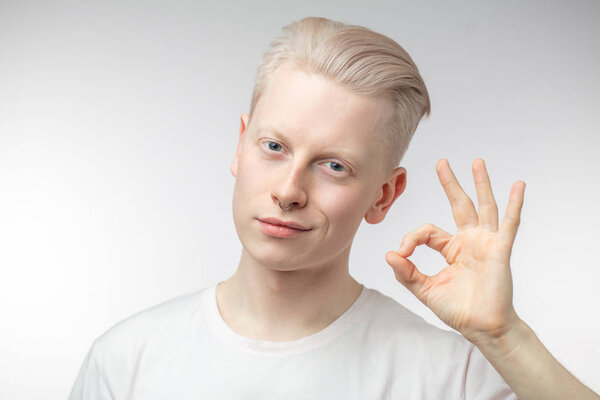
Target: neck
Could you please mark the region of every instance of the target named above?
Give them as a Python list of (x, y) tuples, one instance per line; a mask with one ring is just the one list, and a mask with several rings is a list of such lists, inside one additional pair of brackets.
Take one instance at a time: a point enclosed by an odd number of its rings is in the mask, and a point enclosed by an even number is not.
[(359, 296), (363, 287), (349, 274), (348, 267), (349, 249), (334, 260), (328, 260), (328, 265), (323, 266), (282, 271), (260, 265), (243, 249), (242, 254), (237, 270), (229, 279), (218, 284), (216, 297), (219, 311), (225, 322), (231, 329), (242, 336), (269, 341), (285, 341), (296, 340), (320, 331), (329, 325), (345, 312)]

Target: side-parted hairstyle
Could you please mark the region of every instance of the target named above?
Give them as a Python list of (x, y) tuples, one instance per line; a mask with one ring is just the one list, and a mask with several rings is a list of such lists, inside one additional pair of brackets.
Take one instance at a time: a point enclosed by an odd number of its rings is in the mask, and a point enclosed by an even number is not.
[(386, 176), (399, 165), (407, 149), (419, 122), (423, 116), (430, 114), (430, 99), (423, 80), (415, 64), (407, 52), (395, 41), (384, 35), (358, 25), (350, 25), (320, 17), (306, 17), (281, 28), (284, 34), (271, 42), (258, 67), (252, 97), (249, 116), (251, 120), (256, 105), (269, 86), (273, 74), (279, 66), (289, 60), (294, 61), (301, 68), (328, 78), (358, 94), (379, 99), (383, 98), (391, 101), (394, 107), (394, 113), (383, 130), (381, 140), (388, 152), (382, 164), (383, 170)]

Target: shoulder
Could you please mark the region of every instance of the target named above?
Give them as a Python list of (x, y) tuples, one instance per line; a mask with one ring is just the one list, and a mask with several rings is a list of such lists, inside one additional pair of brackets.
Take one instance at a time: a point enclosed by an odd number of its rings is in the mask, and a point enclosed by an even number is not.
[(474, 345), (454, 330), (444, 330), (430, 323), (392, 298), (372, 288), (373, 303), (370, 310), (367, 336), (372, 344), (369, 348), (377, 354), (379, 359), (391, 359), (389, 364), (397, 381), (396, 390), (403, 393), (408, 386), (417, 393), (419, 398), (468, 398), (479, 399), (486, 398), (503, 399), (516, 398), (508, 385)]
[(92, 393), (103, 398), (125, 398), (130, 388), (135, 384), (138, 374), (152, 374), (155, 366), (161, 364), (154, 361), (166, 355), (173, 355), (173, 345), (190, 333), (190, 329), (201, 316), (203, 300), (208, 288), (204, 288), (197, 291), (172, 298), (142, 310), (116, 323), (93, 341), (80, 370), (70, 398), (84, 398), (83, 393)]
[(109, 352), (113, 354), (133, 354), (149, 342), (158, 340), (162, 337), (175, 335), (189, 326), (191, 320), (197, 317), (202, 311), (202, 300), (208, 288), (204, 288), (199, 290), (172, 298), (148, 307), (117, 322), (94, 341), (93, 348), (96, 354), (100, 354)]
[(403, 349), (408, 349), (413, 352), (421, 352), (454, 358), (465, 359), (470, 351), (471, 343), (456, 331), (442, 329), (428, 322), (422, 317), (409, 309), (391, 297), (382, 293), (375, 289), (370, 289), (374, 298), (370, 315), (369, 325), (374, 334), (384, 340), (388, 340)]

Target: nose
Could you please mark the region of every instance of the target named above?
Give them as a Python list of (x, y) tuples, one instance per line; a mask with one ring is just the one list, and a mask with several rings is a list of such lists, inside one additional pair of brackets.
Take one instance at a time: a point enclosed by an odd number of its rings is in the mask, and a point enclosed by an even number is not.
[(292, 163), (290, 167), (281, 172), (283, 175), (272, 185), (271, 195), (275, 205), (279, 207), (279, 203), (281, 203), (281, 207), (286, 208), (291, 206), (295, 206), (300, 208), (304, 207), (307, 201), (307, 194), (304, 181), (305, 177), (301, 168), (302, 167), (295, 168)]

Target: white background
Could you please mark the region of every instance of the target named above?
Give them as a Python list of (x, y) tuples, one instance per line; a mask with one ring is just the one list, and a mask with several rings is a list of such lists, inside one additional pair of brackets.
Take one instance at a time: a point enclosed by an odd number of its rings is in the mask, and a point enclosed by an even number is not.
[[(285, 24), (306, 16), (321, 16), (370, 28), (393, 38), (410, 53), (422, 74), (432, 98), (432, 116), (421, 123), (401, 165), (408, 169), (408, 187), (380, 225), (362, 224), (354, 242), (349, 270), (357, 280), (392, 297), (441, 328), (446, 326), (397, 281), (384, 258), (385, 252), (398, 247), (403, 236), (428, 221), (452, 233), (456, 231), (450, 207), (433, 167), (440, 158), (447, 158), (464, 189), (477, 204), (470, 163), (478, 157), (485, 159), (502, 218), (512, 184), (521, 178), (527, 183), (521, 223), (511, 257), (515, 308), (550, 351), (568, 369), (596, 392), (600, 392), (599, 259), (600, 101), (600, 1), (405, 2), (395, 1), (345, 1), (341, 3), (258, 1), (249, 2), (147, 1), (0, 2), (0, 399), (65, 399), (91, 342), (117, 322), (147, 307), (228, 278), (237, 267), (241, 246), (232, 221), (231, 204), (234, 181), (229, 169), (237, 142), (241, 112), (248, 112), (255, 70), (264, 50)], [(441, 255), (426, 247), (419, 247), (411, 258), (425, 273), (434, 274), (446, 265)]]

